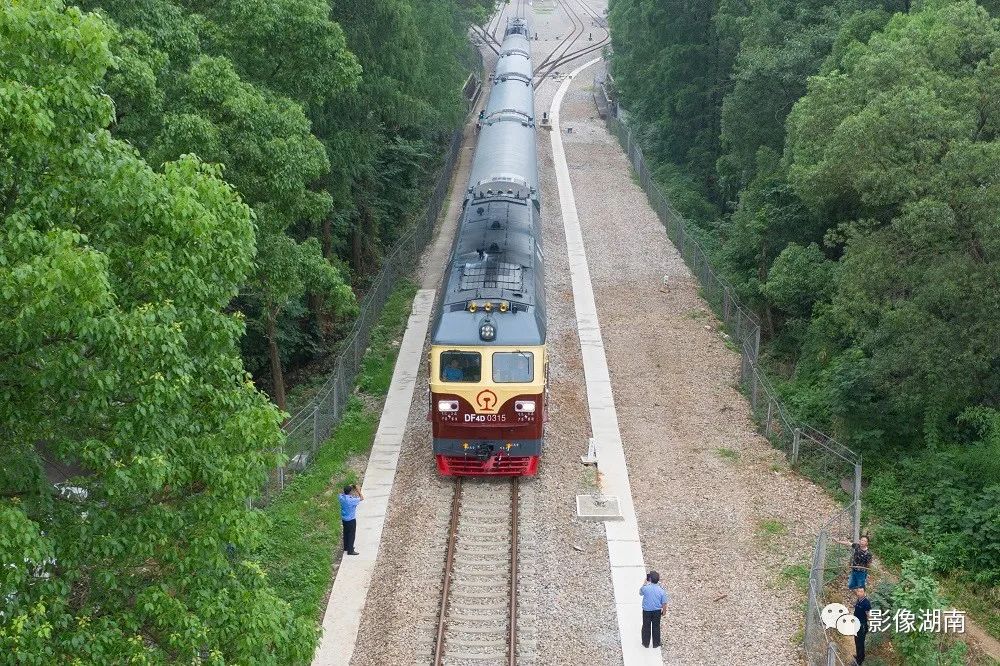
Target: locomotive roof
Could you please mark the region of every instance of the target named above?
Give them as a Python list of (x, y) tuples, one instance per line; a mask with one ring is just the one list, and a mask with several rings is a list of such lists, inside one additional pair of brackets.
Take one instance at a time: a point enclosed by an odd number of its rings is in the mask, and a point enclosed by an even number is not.
[[(433, 337), (434, 344), (483, 345), (479, 335), (479, 327), (483, 319), (489, 317), (496, 327), (496, 338), (490, 345), (539, 345), (544, 343), (545, 335), (542, 253), (536, 238), (540, 238), (541, 229), (535, 207), (530, 200), (490, 199), (486, 200), (469, 198), (464, 211), (458, 235), (448, 268)], [(511, 311), (503, 313), (468, 312), (468, 302), (478, 300), (496, 303), (503, 299), (511, 304)]]

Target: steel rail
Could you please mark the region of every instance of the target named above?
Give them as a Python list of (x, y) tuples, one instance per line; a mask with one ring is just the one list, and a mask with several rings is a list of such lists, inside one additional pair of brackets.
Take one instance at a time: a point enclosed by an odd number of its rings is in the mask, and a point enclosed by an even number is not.
[(518, 582), (517, 573), (518, 551), (518, 528), (519, 478), (514, 476), (511, 487), (511, 542), (510, 551), (511, 555), (510, 566), (510, 572), (509, 639), (508, 643), (509, 657), (508, 666), (517, 666), (517, 590)]
[[(573, 25), (571, 32), (563, 38), (535, 68), (536, 74), (552, 62), (558, 52), (563, 49), (562, 53), (559, 57), (565, 54), (572, 45), (573, 41), (567, 44), (573, 38), (579, 38), (582, 34), (582, 21), (580, 22), (581, 32), (577, 33), (577, 14), (562, 0), (555, 0), (558, 5), (562, 7), (569, 17)], [(536, 89), (538, 84), (532, 84)], [(542, 79), (549, 73), (546, 72)]]
[(498, 44), (494, 45), (495, 40), (480, 26), (473, 26), (473, 31), (482, 37), (483, 43), (496, 54), (499, 54)]
[[(583, 21), (578, 12), (572, 8), (566, 0), (556, 0), (573, 22), (573, 32), (558, 45), (541, 64), (536, 67), (532, 85), (536, 89), (556, 68), (590, 50), (591, 46), (574, 51), (570, 50), (586, 29)], [(579, 29), (576, 28), (579, 22)]]
[(496, 21), (494, 26), (492, 18), (489, 24), (491, 27), (490, 32), (490, 36), (493, 41), (499, 45), (503, 40), (496, 38), (496, 33), (500, 28), (503, 22), (503, 17), (506, 10), (507, 4), (504, 0), (500, 0), (497, 4)]
[(455, 484), (452, 503), (450, 523), (441, 603), (435, 644), (434, 661), (435, 666), (441, 666), (444, 653), (444, 636), (447, 624), (448, 595), (449, 595), (457, 536), (461, 499), (462, 479), (458, 478)]

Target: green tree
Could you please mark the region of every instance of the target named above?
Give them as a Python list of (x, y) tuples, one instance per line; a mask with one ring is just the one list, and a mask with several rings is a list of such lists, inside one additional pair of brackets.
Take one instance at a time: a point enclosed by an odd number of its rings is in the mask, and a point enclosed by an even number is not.
[(311, 134), (309, 122), (296, 102), (260, 90), (240, 80), (228, 59), (203, 56), (196, 60), (187, 74), (178, 78), (172, 93), (172, 110), (164, 116), (161, 133), (155, 138), (150, 154), (155, 164), (192, 151), (204, 159), (226, 165), (226, 176), (255, 211), (258, 254), (253, 279), (246, 285), (241, 303), (248, 314), (251, 327), (267, 341), (272, 393), (278, 407), (285, 409), (285, 392), (278, 330), (280, 318), (311, 291), (327, 297), (326, 307), (351, 312), (355, 299), (338, 268), (322, 258), (318, 241), (297, 242), (292, 235), (297, 226), (317, 225), (330, 213), (331, 196), (310, 186), (329, 170), (324, 146)]
[(718, 157), (719, 124), (722, 100), (734, 53), (732, 41), (721, 40), (713, 24), (717, 1), (693, 3), (676, 0), (614, 0), (610, 6), (615, 81), (623, 102), (642, 134), (643, 143), (653, 158), (683, 166), (695, 179), (702, 192), (714, 198), (716, 190), (715, 163)]
[[(892, 601), (896, 610), (907, 610), (915, 614), (919, 623), (923, 619), (922, 612), (935, 609), (944, 610), (946, 606), (938, 584), (933, 577), (934, 561), (931, 557), (914, 553), (913, 557), (903, 562), (899, 583), (893, 588)], [(938, 666), (960, 666), (965, 663), (966, 644), (959, 642), (950, 645), (945, 641), (943, 632), (924, 631), (898, 632), (893, 639), (894, 646), (907, 663), (917, 663)]]
[[(973, 2), (927, 2), (919, 12), (897, 15), (865, 45), (856, 41), (826, 73), (810, 80), (809, 93), (798, 102), (789, 119), (790, 182), (806, 204), (829, 219), (828, 243), (843, 254), (831, 303), (814, 324), (811, 344), (799, 367), (807, 376), (835, 359), (849, 367), (854, 380), (836, 388), (838, 410), (850, 415), (844, 422), (845, 434), (880, 424), (902, 441), (922, 436), (932, 443), (949, 434), (954, 418), (968, 406), (992, 402), (1000, 393), (996, 368), (1000, 363), (992, 325), (1000, 300), (1000, 236), (995, 212), (1000, 204), (1000, 106), (1000, 32), (995, 21)], [(856, 382), (870, 389), (873, 400), (866, 405), (855, 399)]]
[[(203, 659), (213, 663), (294, 663), (309, 660), (316, 633), (310, 622), (298, 619), (271, 592), (257, 564), (241, 556), (255, 545), (261, 524), (244, 500), (258, 490), (281, 437), (278, 411), (252, 385), (242, 367), (237, 343), (244, 327), (239, 315), (224, 312), (253, 267), (254, 233), (251, 211), (220, 178), (221, 170), (187, 155), (155, 172), (129, 146), (113, 139), (105, 128), (114, 118), (111, 101), (100, 92), (117, 37), (104, 21), (53, 0), (7, 1), (0, 4), (0, 65), (5, 73), (0, 89), (0, 415), (0, 561), (0, 652), (20, 663), (160, 663)], [(83, 492), (53, 492), (52, 475), (65, 476)]]

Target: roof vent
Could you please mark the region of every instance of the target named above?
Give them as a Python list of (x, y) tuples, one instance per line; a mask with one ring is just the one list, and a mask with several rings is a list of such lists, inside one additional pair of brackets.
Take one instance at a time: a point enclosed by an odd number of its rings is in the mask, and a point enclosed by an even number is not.
[(497, 243), (493, 243), (492, 242), (489, 248), (489, 252), (494, 253), (498, 253), (500, 249)]
[(485, 208), (483, 207), (478, 207), (477, 210), (477, 214), (482, 216), (485, 211)]
[(493, 221), (490, 226), (491, 231), (492, 230), (499, 230), (503, 227), (499, 221)]

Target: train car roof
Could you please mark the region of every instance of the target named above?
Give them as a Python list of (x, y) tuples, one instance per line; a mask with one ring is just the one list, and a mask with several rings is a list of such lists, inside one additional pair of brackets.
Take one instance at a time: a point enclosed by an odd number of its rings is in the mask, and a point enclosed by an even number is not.
[[(523, 179), (525, 187), (529, 188), (528, 197), (538, 193), (538, 180), (534, 124), (517, 122), (502, 121), (484, 125), (481, 130), (470, 173), (469, 188), (474, 188), (481, 184), (499, 183), (507, 179)], [(488, 186), (496, 191), (500, 187)]]

